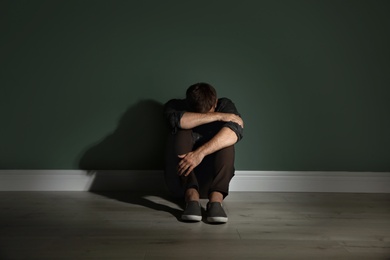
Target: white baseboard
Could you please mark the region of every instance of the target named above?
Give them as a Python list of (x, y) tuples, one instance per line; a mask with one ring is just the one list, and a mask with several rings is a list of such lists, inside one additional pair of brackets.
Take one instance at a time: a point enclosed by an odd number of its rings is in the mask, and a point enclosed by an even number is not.
[(231, 183), (231, 191), (251, 191), (284, 192), (342, 192), (365, 193), (390, 193), (390, 172), (322, 172), (316, 171), (312, 172), (284, 171), (239, 171)]
[[(0, 170), (0, 191), (88, 191), (92, 190), (101, 191), (161, 191), (166, 190), (162, 171), (145, 171), (109, 170), (90, 172), (82, 170)], [(262, 171), (236, 171), (236, 175), (232, 180), (230, 186), (230, 191), (290, 192), (344, 192), (367, 193), (390, 193), (390, 172), (334, 172)]]

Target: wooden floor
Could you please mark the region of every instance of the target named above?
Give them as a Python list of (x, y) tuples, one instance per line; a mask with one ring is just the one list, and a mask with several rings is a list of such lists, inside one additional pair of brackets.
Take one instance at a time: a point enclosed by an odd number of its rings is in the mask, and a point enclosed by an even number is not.
[[(0, 192), (0, 259), (51, 259), (179, 259), (183, 260), (202, 259), (390, 259), (390, 194), (281, 193), (233, 193), (224, 201), (229, 220), (228, 224), (214, 225), (205, 222), (185, 223), (180, 221), (181, 205), (170, 200), (163, 194), (69, 192)], [(203, 207), (207, 201), (202, 201)]]

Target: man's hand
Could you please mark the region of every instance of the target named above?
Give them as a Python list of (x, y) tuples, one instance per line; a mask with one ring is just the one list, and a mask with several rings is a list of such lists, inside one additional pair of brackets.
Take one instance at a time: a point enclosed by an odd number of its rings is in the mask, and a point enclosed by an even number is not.
[(181, 159), (178, 165), (178, 175), (183, 176), (188, 176), (189, 173), (203, 161), (204, 155), (202, 155), (202, 153), (195, 151), (185, 154), (181, 155), (178, 155), (179, 159), (180, 157)]
[(235, 114), (229, 113), (219, 113), (220, 117), (221, 115), (221, 119), (220, 121), (228, 122), (232, 122), (236, 123), (242, 127), (243, 129), (244, 127), (244, 123), (241, 117)]

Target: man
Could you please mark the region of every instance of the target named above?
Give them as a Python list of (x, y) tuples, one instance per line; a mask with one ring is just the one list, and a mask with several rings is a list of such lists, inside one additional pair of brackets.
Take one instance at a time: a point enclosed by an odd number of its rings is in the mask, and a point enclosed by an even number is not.
[(228, 194), (230, 181), (234, 175), (234, 144), (243, 138), (243, 121), (233, 102), (226, 98), (218, 99), (215, 89), (207, 83), (196, 83), (187, 89), (185, 99), (173, 99), (167, 102), (164, 107), (164, 114), (172, 131), (168, 141), (166, 156), (165, 180), (169, 189), (178, 197), (185, 197), (186, 207), (181, 217), (185, 221), (198, 221), (202, 219), (200, 203), (200, 198), (208, 198), (207, 211), (207, 221), (211, 223), (225, 223), (228, 219), (222, 204), (223, 200)]

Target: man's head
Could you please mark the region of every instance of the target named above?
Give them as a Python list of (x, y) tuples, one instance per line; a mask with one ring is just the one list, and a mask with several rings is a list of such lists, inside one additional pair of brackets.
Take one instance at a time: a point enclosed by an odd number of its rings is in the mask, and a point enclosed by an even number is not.
[(217, 103), (217, 95), (216, 91), (210, 84), (204, 83), (197, 83), (192, 85), (187, 89), (186, 94), (186, 99), (188, 103), (189, 107), (192, 112), (203, 113), (214, 111)]

